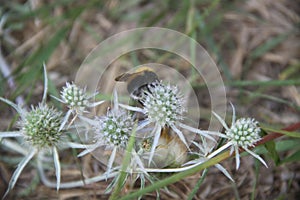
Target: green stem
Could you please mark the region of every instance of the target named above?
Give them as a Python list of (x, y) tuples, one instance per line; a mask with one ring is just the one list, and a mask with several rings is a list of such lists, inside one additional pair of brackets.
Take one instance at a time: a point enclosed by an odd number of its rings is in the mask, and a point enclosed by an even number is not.
[(151, 185), (143, 189), (133, 193), (131, 193), (123, 197), (118, 200), (129, 200), (140, 197), (141, 196), (146, 193), (154, 191), (158, 189), (166, 186), (173, 183), (177, 182), (185, 177), (189, 176), (207, 168), (216, 164), (230, 157), (230, 153), (231, 152), (227, 151), (195, 167), (186, 171), (181, 172), (171, 176), (165, 179), (158, 181)]
[(136, 124), (135, 127), (134, 127), (126, 149), (126, 153), (122, 163), (122, 165), (119, 176), (118, 177), (117, 183), (112, 194), (109, 199), (111, 200), (115, 200), (118, 199), (126, 179), (127, 173), (126, 171), (128, 166), (130, 162), (131, 157), (131, 153), (134, 146), (136, 129)]
[[(194, 174), (209, 167), (221, 162), (222, 161), (234, 155), (233, 153), (231, 156), (229, 151), (226, 151), (209, 160), (197, 166), (186, 171), (181, 172), (171, 176), (165, 179), (158, 181), (143, 189), (127, 195), (119, 199), (120, 200), (129, 200), (140, 197), (141, 196), (146, 193), (154, 191), (173, 183), (177, 182), (186, 177)], [(262, 138), (255, 146), (257, 146), (265, 143), (278, 137), (282, 136), (282, 134), (278, 133), (271, 133)], [(290, 131), (296, 130), (300, 128), (300, 122), (297, 123), (292, 125), (283, 129), (283, 130)]]

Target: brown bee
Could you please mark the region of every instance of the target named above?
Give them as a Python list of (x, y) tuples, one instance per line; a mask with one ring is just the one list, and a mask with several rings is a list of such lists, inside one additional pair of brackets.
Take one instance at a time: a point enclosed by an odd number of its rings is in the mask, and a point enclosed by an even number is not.
[[(185, 161), (187, 156), (187, 149), (183, 142), (179, 138), (176, 133), (174, 133), (168, 126), (162, 127), (160, 138), (158, 144), (156, 148), (156, 154), (155, 163), (164, 163), (170, 166), (182, 165)], [(135, 100), (139, 101), (143, 107), (143, 105), (140, 100), (144, 92), (144, 91), (148, 91), (148, 85), (155, 82), (159, 80), (157, 75), (151, 67), (143, 66), (131, 73), (127, 72), (115, 78), (115, 81), (126, 82), (127, 84), (127, 89), (131, 97)], [(164, 167), (163, 165), (159, 167)]]
[(158, 81), (158, 76), (150, 67), (144, 66), (137, 69), (137, 70), (132, 73), (125, 73), (115, 78), (115, 81), (126, 82), (127, 84), (127, 89), (130, 95), (133, 99), (138, 100), (140, 99), (143, 92), (143, 91), (148, 90), (148, 84), (154, 83), (154, 82)]

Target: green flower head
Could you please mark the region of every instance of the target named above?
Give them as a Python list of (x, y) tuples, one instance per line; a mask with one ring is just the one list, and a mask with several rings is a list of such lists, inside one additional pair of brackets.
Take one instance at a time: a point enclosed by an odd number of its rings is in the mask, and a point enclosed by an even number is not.
[(62, 132), (63, 131), (59, 130), (62, 120), (62, 113), (53, 108), (49, 107), (45, 104), (40, 104), (36, 107), (32, 107), (32, 110), (26, 114), (24, 118), (20, 121), (21, 126), (21, 130), (24, 135), (26, 140), (34, 146), (38, 148), (51, 147), (57, 145), (59, 141)]
[(236, 120), (234, 124), (229, 128), (231, 129), (226, 130), (226, 134), (235, 144), (244, 148), (248, 148), (249, 146), (253, 146), (256, 142), (260, 140), (260, 138), (261, 138), (259, 134), (261, 130), (258, 126), (258, 122), (255, 119), (251, 118), (241, 118), (237, 120)]

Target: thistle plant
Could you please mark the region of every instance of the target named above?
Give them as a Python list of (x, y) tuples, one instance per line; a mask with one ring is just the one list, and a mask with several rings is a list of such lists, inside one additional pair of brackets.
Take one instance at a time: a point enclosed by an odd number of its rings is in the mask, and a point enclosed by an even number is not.
[[(198, 152), (191, 152), (198, 157), (196, 159), (189, 161), (182, 166), (191, 165), (199, 165), (205, 162), (216, 155), (219, 152), (213, 152), (214, 146), (208, 145), (208, 144), (205, 138), (199, 138), (202, 140), (199, 142), (195, 142), (194, 140), (193, 144), (198, 148)], [(223, 173), (226, 177), (232, 181), (234, 181), (230, 174), (229, 173), (221, 164), (218, 163), (213, 166), (215, 167)]]
[(69, 124), (69, 126), (72, 124), (79, 114), (80, 116), (84, 113), (89, 111), (86, 110), (89, 108), (95, 107), (103, 103), (104, 101), (95, 102), (91, 103), (90, 100), (98, 94), (96, 93), (91, 94), (93, 95), (88, 95), (86, 91), (86, 88), (83, 88), (83, 89), (76, 85), (77, 84), (67, 82), (66, 84), (67, 85), (62, 88), (60, 98), (53, 96), (52, 97), (60, 102), (64, 104), (68, 107), (68, 110), (61, 125), (60, 129), (62, 129), (68, 121), (72, 113), (74, 115)]
[[(215, 116), (221, 123), (225, 129), (224, 133), (198, 129), (182, 123), (185, 118), (186, 109), (184, 103), (184, 98), (177, 86), (166, 84), (159, 80), (147, 85), (147, 89), (142, 91), (141, 98), (137, 99), (141, 102), (142, 107), (135, 107), (119, 103), (117, 91), (114, 89), (112, 106), (108, 108), (105, 115), (88, 118), (84, 114), (88, 112), (88, 108), (100, 105), (105, 101), (92, 103), (90, 99), (98, 93), (88, 95), (85, 90), (72, 83), (66, 83), (61, 92), (60, 98), (53, 97), (68, 107), (66, 114), (46, 104), (47, 88), (48, 83), (45, 65), (44, 67), (44, 91), (42, 100), (37, 106), (32, 106), (27, 110), (0, 96), (0, 100), (8, 104), (16, 110), (20, 116), (18, 123), (19, 131), (1, 132), (0, 137), (2, 144), (26, 155), (24, 159), (20, 162), (11, 179), (7, 190), (3, 198), (13, 189), (22, 171), (31, 160), (36, 156), (37, 166), (42, 181), (47, 187), (65, 188), (80, 187), (87, 184), (114, 178), (108, 189), (115, 187), (120, 187), (119, 180), (122, 174), (126, 173), (122, 183), (130, 180), (132, 184), (139, 179), (143, 190), (147, 181), (154, 183), (155, 178), (152, 173), (168, 173), (185, 172), (203, 167), (202, 169), (213, 166), (220, 170), (226, 177), (233, 181), (228, 171), (219, 162), (206, 166), (205, 164), (216, 158), (226, 149), (230, 148), (230, 155), (235, 154), (236, 164), (236, 170), (240, 165), (240, 149), (244, 150), (256, 158), (267, 167), (265, 161), (258, 155), (251, 150), (261, 139), (260, 135), (261, 129), (258, 122), (252, 118), (241, 118), (236, 120), (235, 110), (233, 106), (232, 122), (229, 127), (220, 116), (213, 112)], [(84, 149), (77, 157), (91, 153), (98, 148), (103, 147), (111, 152), (108, 159), (106, 173), (97, 176), (76, 181), (61, 183), (61, 172), (58, 149), (61, 144), (65, 147)], [(78, 126), (77, 121), (89, 124), (90, 130), (93, 134), (92, 143), (88, 144), (65, 141), (65, 134), (72, 124)], [(49, 181), (44, 172), (43, 163), (50, 151), (53, 157), (56, 177), (56, 183)], [(195, 152), (191, 150), (184, 134), (186, 130), (199, 136), (199, 142), (192, 142), (197, 149)], [(116, 159), (119, 152), (126, 157), (129, 153), (126, 166), (116, 164)], [(157, 162), (166, 162), (172, 159), (180, 166), (167, 166), (149, 165)], [(225, 144), (216, 150), (216, 140), (212, 136), (225, 137)], [(5, 138), (20, 137), (24, 141), (22, 146)], [(187, 150), (197, 158), (185, 161), (187, 157)], [(181, 160), (177, 158), (184, 151), (185, 158)], [(138, 113), (143, 113), (143, 120), (136, 117)], [(134, 142), (130, 143), (135, 134), (139, 134)], [(148, 166), (144, 165), (144, 160), (148, 161)], [(167, 141), (166, 136), (174, 139)], [(132, 143), (133, 148), (127, 151)], [(214, 141), (212, 146), (208, 140)], [(73, 119), (69, 119), (73, 113)], [(173, 146), (171, 150), (168, 145)], [(76, 118), (80, 119), (75, 122)]]
[[(196, 158), (188, 161), (189, 162), (183, 163), (181, 167), (173, 168), (165, 168), (161, 169), (155, 168), (144, 168), (143, 170), (147, 172), (147, 173), (154, 172), (164, 173), (177, 172), (182, 172), (197, 167), (197, 166), (202, 164), (219, 154), (220, 152), (219, 150), (213, 151), (215, 147), (216, 146), (209, 145), (206, 138), (200, 136), (200, 141), (198, 142), (193, 141), (192, 143), (194, 144), (198, 151), (191, 151), (190, 154), (196, 156)], [(216, 163), (214, 166), (222, 172), (226, 177), (232, 181), (234, 181), (227, 170), (220, 164)]]
[[(128, 183), (129, 187), (132, 188), (139, 179), (140, 183), (140, 189), (143, 189), (145, 186), (147, 181), (148, 181), (153, 184), (156, 179), (154, 176), (149, 173), (148, 173), (146, 168), (144, 168), (144, 165), (141, 159), (142, 155), (141, 152), (136, 152), (134, 148), (127, 148), (126, 151), (130, 152), (130, 157), (129, 161), (124, 163), (119, 168), (121, 169), (118, 171), (118, 175), (114, 177), (113, 181), (111, 183), (107, 188), (107, 192), (109, 192), (113, 189), (118, 190), (118, 182), (124, 182)], [(159, 194), (156, 190), (157, 198), (159, 198)], [(141, 200), (141, 196), (137, 198)], [(122, 175), (123, 173), (124, 177), (122, 179)], [(115, 192), (111, 195), (114, 196)], [(125, 156), (126, 158), (126, 153)]]
[(63, 132), (60, 128), (62, 120), (62, 112), (57, 110), (52, 107), (50, 107), (43, 102), (36, 107), (32, 106), (30, 111), (25, 114), (24, 119), (19, 121), (21, 132), (24, 133), (25, 140), (33, 146), (39, 149), (46, 148), (54, 146), (58, 144), (61, 138)]
[(107, 149), (113, 150), (108, 161), (107, 168), (107, 174), (109, 174), (111, 170), (118, 150), (125, 150), (129, 139), (132, 132), (132, 128), (134, 127), (134, 120), (132, 115), (126, 110), (119, 107), (118, 98), (116, 90), (115, 89), (113, 98), (114, 100), (112, 109), (108, 109), (107, 114), (103, 116), (95, 117), (94, 119), (90, 119), (83, 117), (80, 118), (85, 121), (91, 125), (95, 133), (94, 138), (94, 144), (89, 145), (85, 146), (88, 147), (78, 155), (80, 157), (89, 153), (100, 147), (105, 146), (106, 150)]
[[(23, 151), (27, 152), (23, 160), (19, 163), (17, 168), (13, 174), (10, 180), (8, 188), (3, 198), (13, 189), (21, 173), (24, 168), (33, 157), (42, 153), (43, 152), (48, 151), (52, 152), (55, 167), (57, 183), (56, 184), (57, 191), (59, 189), (61, 172), (60, 163), (57, 148), (62, 138), (64, 131), (61, 127), (62, 119), (62, 113), (54, 108), (50, 107), (46, 105), (47, 87), (48, 82), (47, 77), (46, 68), (44, 65), (44, 92), (42, 100), (37, 106), (31, 106), (31, 110), (27, 111), (20, 106), (15, 104), (7, 99), (0, 97), (0, 100), (6, 103), (12, 107), (17, 111), (21, 118), (18, 123), (19, 127), (19, 131), (7, 132), (0, 132), (0, 138), (21, 137), (24, 141), (24, 146), (27, 148)], [(20, 149), (24, 149), (21, 146)]]
[(214, 114), (221, 123), (226, 130), (224, 135), (220, 135), (220, 136), (225, 138), (229, 141), (218, 150), (220, 152), (230, 147), (230, 154), (235, 153), (236, 165), (236, 169), (238, 169), (240, 165), (240, 161), (239, 148), (243, 149), (250, 154), (260, 161), (263, 164), (267, 167), (267, 165), (263, 159), (258, 155), (249, 149), (262, 138), (259, 135), (261, 131), (260, 127), (258, 125), (258, 121), (252, 118), (241, 118), (237, 120), (236, 119), (235, 109), (233, 105), (231, 104), (233, 110), (232, 121), (231, 125), (229, 128), (225, 122), (218, 114), (214, 113)]
[(143, 113), (146, 117), (146, 119), (141, 126), (146, 126), (150, 124), (154, 124), (154, 127), (150, 135), (154, 135), (154, 138), (152, 144), (148, 161), (149, 166), (153, 158), (156, 147), (157, 147), (162, 130), (165, 126), (169, 127), (173, 130), (188, 149), (189, 149), (188, 143), (181, 129), (187, 130), (191, 132), (199, 134), (211, 140), (215, 141), (213, 137), (208, 134), (214, 134), (211, 132), (204, 132), (196, 128), (187, 125), (181, 122), (184, 118), (185, 108), (184, 103), (184, 99), (179, 90), (177, 86), (167, 85), (162, 83), (162, 81), (157, 81), (148, 85), (148, 90), (144, 90), (142, 96), (141, 101), (143, 105), (143, 108), (129, 106), (127, 105), (121, 104), (121, 106), (129, 110)]
[[(0, 97), (0, 100), (6, 103), (12, 107), (17, 111), (21, 119), (17, 122), (19, 131), (5, 132), (0, 132), (0, 138), (3, 145), (25, 155), (24, 159), (19, 163), (17, 168), (13, 174), (6, 192), (3, 197), (3, 200), (14, 187), (21, 173), (27, 164), (36, 156), (37, 166), (42, 182), (49, 187), (54, 187), (58, 190), (60, 187), (67, 188), (82, 186), (87, 183), (92, 183), (116, 176), (116, 173), (112, 173), (104, 175), (100, 175), (83, 180), (61, 183), (61, 170), (58, 152), (58, 147), (71, 148), (85, 147), (85, 145), (71, 142), (65, 140), (65, 133), (74, 119), (73, 118), (68, 127), (65, 127), (69, 117), (72, 112), (79, 116), (85, 112), (87, 107), (92, 107), (100, 104), (104, 101), (93, 103), (88, 102), (89, 98), (96, 95), (87, 96), (84, 90), (81, 89), (74, 84), (67, 83), (67, 87), (63, 88), (62, 94), (63, 102), (68, 104), (69, 110), (65, 115), (60, 111), (50, 106), (48, 106), (46, 102), (48, 83), (46, 68), (44, 65), (44, 91), (42, 101), (36, 106), (32, 105), (30, 110), (27, 110), (6, 99)], [(54, 163), (56, 179), (56, 184), (48, 180), (44, 172), (43, 163), (47, 158), (46, 154), (50, 153), (52, 153)], [(12, 141), (6, 138), (15, 138), (18, 137), (22, 139), (22, 146), (16, 142)]]
[(169, 85), (165, 85), (161, 82), (157, 81), (147, 86), (149, 90), (145, 90), (142, 96), (141, 102), (143, 103), (144, 107), (144, 112), (148, 117), (148, 121), (155, 123), (162, 127), (166, 125), (172, 127), (178, 121), (183, 120), (183, 115), (185, 111), (184, 102), (184, 98), (179, 92), (178, 87)]

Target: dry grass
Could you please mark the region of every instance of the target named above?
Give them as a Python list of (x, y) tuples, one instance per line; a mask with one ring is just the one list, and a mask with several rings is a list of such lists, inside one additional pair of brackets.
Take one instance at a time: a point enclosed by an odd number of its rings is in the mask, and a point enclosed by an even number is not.
[[(288, 0), (275, 1), (271, 0), (251, 0), (243, 2), (233, 1), (225, 1), (212, 11), (211, 15), (221, 12), (223, 19), (222, 23), (216, 27), (212, 33), (215, 40), (220, 46), (220, 56), (213, 51), (206, 41), (200, 41), (218, 63), (224, 62), (231, 77), (226, 76), (226, 69), (222, 68), (223, 79), (227, 82), (241, 80), (261, 81), (274, 80), (299, 79), (300, 75), (299, 58), (300, 47), (299, 38), (300, 8), (296, 1)], [(253, 185), (256, 180), (255, 199), (297, 199), (300, 195), (300, 163), (291, 163), (275, 167), (272, 161), (268, 159), (269, 169), (260, 168), (257, 179), (253, 160), (248, 157), (243, 157), (240, 170), (236, 172), (234, 161), (230, 160), (222, 163), (231, 173), (236, 182), (232, 183), (218, 171), (214, 167), (210, 169), (206, 179), (194, 198), (200, 200), (236, 199), (237, 193), (241, 200), (249, 200), (253, 192)], [(104, 39), (123, 30), (147, 25), (137, 19), (127, 21), (115, 17), (110, 13), (119, 7), (120, 1), (112, 0), (104, 4), (102, 9), (93, 8), (87, 9), (72, 23), (70, 31), (67, 35), (59, 44), (47, 62), (50, 78), (57, 87), (61, 87), (66, 80), (73, 80), (82, 61), (97, 44)], [(228, 86), (227, 91), (228, 99), (237, 106), (238, 116), (252, 116), (265, 123), (274, 124), (279, 128), (300, 121), (299, 109), (300, 103), (300, 89), (298, 85), (264, 87), (254, 86), (240, 87)], [(1, 50), (12, 69), (16, 69), (24, 59), (28, 57), (45, 44), (46, 39), (52, 36), (54, 32), (62, 28), (67, 22), (60, 23), (56, 26), (49, 24), (44, 19), (34, 18), (25, 22), (20, 30), (11, 31), (12, 42), (5, 41)], [(108, 183), (101, 182), (81, 188), (57, 191), (48, 188), (37, 182), (36, 187), (17, 199), (59, 199), (63, 200), (78, 199), (107, 199), (108, 195), (103, 194)], [(77, 161), (74, 156), (70, 157), (70, 151), (61, 156), (64, 160), (67, 156), (72, 169), (62, 169), (63, 180), (69, 180), (80, 178), (81, 174), (88, 176), (102, 172), (106, 169), (89, 155)], [(159, 191), (161, 199), (186, 199), (200, 177), (200, 173), (185, 179), (168, 187), (169, 191), (163, 190)], [(10, 196), (11, 200), (27, 189), (28, 185), (37, 174), (36, 170), (31, 167), (26, 167)], [(131, 67), (131, 62), (126, 59), (118, 59), (110, 70), (106, 86), (101, 90), (106, 92), (111, 91), (113, 77), (119, 75), (120, 71), (115, 69), (124, 70)], [(0, 160), (0, 197), (4, 193), (10, 177), (15, 167)], [(13, 115), (12, 111), (1, 103), (1, 117), (0, 127), (3, 131), (9, 126)], [(122, 13), (143, 13), (149, 8), (159, 6), (157, 2), (149, 3), (144, 1), (139, 4), (126, 9)], [(72, 6), (55, 6), (49, 14), (54, 18), (60, 16)], [(170, 10), (164, 17), (154, 24), (154, 26), (166, 26), (168, 21), (174, 16), (175, 11)], [(175, 64), (182, 66), (178, 69), (184, 74), (187, 65), (182, 61), (174, 59), (165, 62), (170, 65)], [(32, 9), (36, 9), (44, 5), (42, 1), (29, 0)], [(153, 56), (151, 52), (143, 51), (137, 55), (146, 60)], [(38, 87), (33, 92), (33, 97), (41, 96), (42, 87)], [(271, 99), (270, 96), (290, 102), (293, 106)], [(2, 96), (7, 96), (13, 93), (3, 87)], [(144, 197), (144, 199), (155, 199), (155, 192)], [(1, 149), (0, 155), (15, 155), (2, 149)], [(233, 8), (222, 9), (222, 4), (230, 4)], [(255, 96), (255, 91), (268, 97)], [(205, 9), (205, 4), (195, 8), (201, 10)], [(289, 152), (285, 152), (282, 157), (288, 156)], [(177, 28), (179, 32), (185, 29)], [(79, 161), (82, 169), (78, 165)]]

